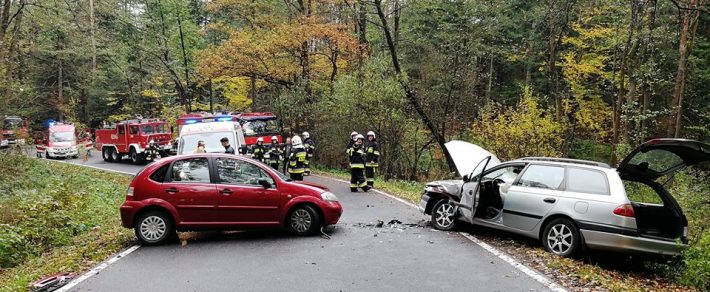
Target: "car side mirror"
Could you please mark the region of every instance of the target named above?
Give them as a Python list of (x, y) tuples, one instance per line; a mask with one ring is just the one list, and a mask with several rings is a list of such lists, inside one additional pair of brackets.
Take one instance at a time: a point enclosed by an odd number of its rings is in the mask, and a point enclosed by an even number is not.
[(271, 183), (266, 180), (262, 180), (264, 179), (258, 181), (259, 186), (260, 184), (264, 189), (268, 189), (272, 187)]
[(463, 176), (463, 180), (464, 182), (468, 182), (469, 180), (469, 175), (467, 174)]

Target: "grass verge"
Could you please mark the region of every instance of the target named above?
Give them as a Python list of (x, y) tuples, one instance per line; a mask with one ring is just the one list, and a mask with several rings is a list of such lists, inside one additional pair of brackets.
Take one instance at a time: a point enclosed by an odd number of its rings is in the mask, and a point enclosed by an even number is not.
[[(562, 258), (545, 251), (538, 241), (494, 230), (476, 226), (463, 227), (464, 231), (468, 232), (506, 252), (573, 291), (685, 291), (708, 290), (706, 279), (710, 278), (706, 273), (708, 262), (707, 241), (701, 240), (707, 238), (707, 223), (702, 223), (697, 217), (699, 208), (686, 208), (687, 215), (700, 241), (693, 244), (683, 260), (633, 256), (615, 253), (591, 252), (583, 258), (575, 259)], [(380, 190), (417, 204), (425, 183), (396, 180), (385, 181), (381, 178), (376, 178), (375, 187)], [(681, 204), (698, 205), (687, 201), (686, 196), (702, 200), (703, 187), (698, 187), (699, 181), (684, 174), (676, 178), (678, 183), (670, 190), (679, 200)], [(316, 174), (350, 180), (350, 173), (345, 170), (317, 166), (313, 172)]]
[(124, 175), (110, 173), (68, 164), (55, 163), (19, 155), (0, 154), (0, 239), (0, 291), (26, 291), (29, 284), (43, 276), (60, 272), (82, 272), (128, 245), (132, 238), (130, 230), (121, 227), (118, 208), (123, 200), (126, 188), (131, 178)]

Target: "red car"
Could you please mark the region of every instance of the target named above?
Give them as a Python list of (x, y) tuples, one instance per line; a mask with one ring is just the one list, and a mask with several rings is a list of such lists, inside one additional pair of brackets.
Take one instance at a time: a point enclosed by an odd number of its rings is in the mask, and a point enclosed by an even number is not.
[(128, 189), (125, 201), (120, 208), (122, 225), (127, 228), (134, 228), (137, 239), (146, 244), (160, 244), (174, 235), (175, 231), (196, 230), (270, 228), (284, 227), (297, 235), (309, 235), (318, 232), (322, 226), (336, 224), (342, 213), (342, 208), (336, 197), (325, 188), (312, 184), (291, 182), (288, 178), (264, 164), (244, 157), (226, 154), (193, 154), (165, 158), (149, 165), (136, 175)]

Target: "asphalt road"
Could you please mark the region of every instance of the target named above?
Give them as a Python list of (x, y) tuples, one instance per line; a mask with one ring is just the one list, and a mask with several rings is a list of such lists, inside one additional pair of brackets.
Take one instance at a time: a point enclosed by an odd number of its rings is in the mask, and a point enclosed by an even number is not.
[[(546, 289), (543, 285), (457, 233), (443, 232), (420, 226), (427, 218), (417, 210), (393, 199), (374, 193), (350, 193), (347, 184), (321, 177), (308, 177), (307, 180), (328, 186), (339, 198), (344, 208), (344, 214), (327, 240), (324, 236), (295, 237), (281, 231), (213, 232), (182, 234), (188, 238), (186, 245), (176, 244), (153, 247), (142, 247), (122, 258), (99, 273), (76, 285), (71, 291), (541, 291)], [(88, 160), (70, 159), (66, 162), (133, 173), (137, 173), (142, 168), (128, 163), (106, 163), (96, 154)], [(379, 219), (385, 223), (381, 228), (376, 226)], [(387, 224), (394, 219), (403, 223)]]

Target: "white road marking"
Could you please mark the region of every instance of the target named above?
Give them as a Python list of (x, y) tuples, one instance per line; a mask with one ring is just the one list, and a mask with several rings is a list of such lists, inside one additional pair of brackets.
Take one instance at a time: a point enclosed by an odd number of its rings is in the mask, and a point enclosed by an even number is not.
[(89, 165), (85, 164), (68, 162), (67, 161), (55, 160), (45, 160), (48, 161), (53, 162), (62, 163), (80, 166), (99, 170), (121, 174), (132, 176), (136, 176), (136, 173), (133, 173), (116, 170)]
[[(567, 292), (568, 290), (531, 268), (519, 262), (504, 252), (484, 242), (472, 235), (464, 232), (458, 232), (458, 233), (504, 261), (511, 265), (518, 270), (524, 273), (543, 285), (552, 291), (559, 292)], [(419, 206), (387, 193), (373, 189), (372, 191), (379, 194), (400, 202), (410, 207), (421, 210)], [(343, 183), (349, 184), (350, 182), (340, 179), (318, 175), (313, 175), (319, 177), (334, 180)]]
[(97, 274), (101, 271), (117, 261), (122, 258), (128, 255), (139, 248), (141, 245), (133, 245), (115, 256), (107, 260), (80, 276), (72, 280), (68, 283), (55, 291), (56, 292), (64, 292), (68, 291), (75, 286), (93, 276)]

